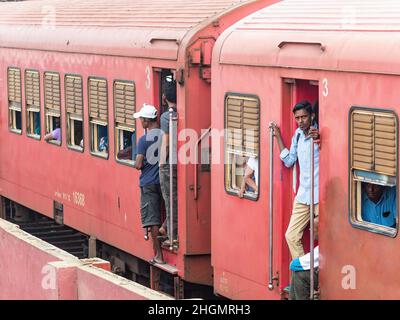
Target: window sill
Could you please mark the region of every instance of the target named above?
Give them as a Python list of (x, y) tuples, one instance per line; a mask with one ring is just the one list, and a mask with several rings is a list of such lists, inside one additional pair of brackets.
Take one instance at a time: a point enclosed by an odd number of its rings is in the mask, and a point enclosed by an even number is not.
[(40, 135), (32, 134), (28, 134), (26, 135), (30, 138), (32, 138), (36, 140), (40, 140), (41, 138), (41, 136)]
[(13, 133), (21, 135), (22, 134), (22, 130), (20, 129), (16, 129), (10, 128), (9, 131)]
[(132, 167), (134, 167), (135, 163), (135, 161), (133, 160), (120, 159), (116, 158), (116, 162), (121, 164), (124, 165)]
[(91, 151), (90, 153), (94, 156), (105, 159), (107, 160), (108, 158), (108, 153), (100, 152)]
[[(249, 199), (247, 200), (257, 201), (259, 197), (259, 193), (255, 194), (257, 193), (250, 192), (246, 192), (243, 197), (243, 199)], [(234, 196), (239, 197), (239, 191), (238, 189), (234, 189), (230, 188), (232, 189), (226, 189), (226, 192), (231, 195)]]
[(351, 219), (351, 225), (355, 228), (368, 231), (375, 233), (380, 234), (394, 238), (397, 234), (397, 227), (395, 228), (388, 227), (364, 221), (359, 221)]
[(68, 145), (68, 148), (75, 151), (83, 153), (84, 151), (83, 147), (82, 147), (75, 145)]
[(61, 146), (61, 141), (51, 140), (45, 142), (47, 142), (47, 143), (59, 146)]

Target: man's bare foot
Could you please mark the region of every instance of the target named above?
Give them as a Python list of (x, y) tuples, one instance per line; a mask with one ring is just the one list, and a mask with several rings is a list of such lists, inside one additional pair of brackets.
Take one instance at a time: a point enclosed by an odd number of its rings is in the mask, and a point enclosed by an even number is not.
[(159, 229), (159, 231), (160, 235), (165, 236), (166, 234), (166, 230), (163, 224)]

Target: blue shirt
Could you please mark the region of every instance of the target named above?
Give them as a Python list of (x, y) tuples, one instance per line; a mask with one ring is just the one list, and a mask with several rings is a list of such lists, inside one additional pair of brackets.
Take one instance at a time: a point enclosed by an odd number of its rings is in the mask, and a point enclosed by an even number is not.
[(391, 227), (395, 227), (396, 223), (396, 217), (397, 213), (396, 204), (396, 187), (386, 187), (379, 201), (375, 203), (369, 199), (367, 193), (365, 192), (362, 193), (362, 219), (365, 221), (370, 222), (381, 225)]
[[(160, 117), (160, 128), (163, 133), (168, 134), (169, 134), (169, 128), (170, 130), (169, 124), (170, 126), (170, 121), (169, 117), (170, 117), (169, 111), (169, 107), (168, 110), (163, 113), (162, 114)], [(166, 167), (169, 163), (169, 152), (167, 152), (165, 161), (166, 161), (163, 167)], [(176, 117), (178, 115), (174, 107), (173, 116), (174, 117)], [(173, 160), (174, 164), (176, 164), (176, 159)], [(173, 130), (173, 134), (175, 134), (175, 130)], [(172, 150), (173, 152), (175, 151), (173, 150)]]
[[(298, 159), (300, 170), (300, 183), (296, 198), (297, 202), (308, 205), (310, 205), (310, 198), (311, 194), (310, 187), (310, 166), (311, 162), (310, 155), (310, 144), (312, 140), (310, 137), (306, 137), (303, 131), (299, 127), (292, 138), (290, 151), (286, 148), (281, 152), (280, 157), (286, 167), (292, 167)], [(314, 146), (314, 204), (318, 204), (318, 200), (319, 194), (318, 195), (319, 175), (319, 148), (316, 143)]]
[[(163, 132), (167, 134), (169, 134), (169, 127), (170, 121), (169, 116), (170, 118), (169, 111), (170, 110), (166, 110), (160, 117), (160, 127)], [(174, 109), (173, 113), (173, 117), (176, 117), (177, 113), (175, 109)]]
[(144, 186), (149, 185), (159, 184), (159, 151), (161, 140), (160, 135), (161, 133), (159, 129), (152, 129), (146, 134), (142, 136), (139, 140), (137, 144), (137, 148), (136, 153), (144, 156), (143, 165), (141, 169), (140, 183), (140, 187)]

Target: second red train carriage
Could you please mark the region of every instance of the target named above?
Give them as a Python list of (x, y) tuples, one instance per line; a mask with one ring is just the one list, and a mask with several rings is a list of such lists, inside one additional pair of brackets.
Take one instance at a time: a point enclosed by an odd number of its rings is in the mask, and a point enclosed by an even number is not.
[[(281, 126), (284, 140), (288, 146), (296, 128), (292, 111), (294, 104), (300, 100), (319, 101), (319, 125), (321, 136), (319, 190), (320, 220), (319, 227), (320, 261), (319, 274), (322, 299), (399, 299), (398, 272), (399, 262), (398, 212), (390, 212), (398, 224), (392, 225), (368, 221), (363, 215), (364, 184), (369, 183), (395, 189), (398, 196), (398, 116), (400, 101), (397, 91), (400, 82), (397, 55), (400, 36), (398, 22), (399, 4), (395, 1), (365, 1), (361, 4), (357, 1), (284, 1), (261, 10), (244, 19), (222, 35), (217, 42), (213, 55), (212, 127), (217, 129), (238, 130), (240, 134), (225, 135), (225, 139), (215, 139), (213, 153), (219, 152), (226, 160), (212, 165), (212, 262), (214, 269), (214, 288), (216, 292), (233, 299), (278, 299), (285, 294), (284, 289), (289, 283), (289, 256), (285, 236), (294, 196), (291, 172), (280, 162), (278, 145), (271, 148), (268, 125), (272, 121)], [(259, 194), (248, 191), (242, 200), (238, 197), (243, 165), (248, 157), (257, 157), (259, 161)], [(273, 186), (273, 216), (269, 217), (270, 179)], [(247, 129), (252, 130), (255, 138), (251, 140), (243, 133)], [(271, 174), (270, 152), (274, 165)], [(398, 209), (398, 200), (391, 204)], [(274, 289), (268, 290), (271, 282)]]

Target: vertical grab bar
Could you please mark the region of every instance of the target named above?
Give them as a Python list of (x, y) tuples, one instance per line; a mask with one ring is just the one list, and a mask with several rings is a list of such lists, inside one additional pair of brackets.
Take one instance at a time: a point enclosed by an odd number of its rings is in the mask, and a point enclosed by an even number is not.
[(273, 282), (274, 278), (273, 277), (273, 171), (273, 146), (274, 132), (273, 134), (275, 124), (272, 122), (269, 123), (270, 137), (270, 149), (269, 160), (270, 164), (269, 177), (269, 280), (268, 289), (272, 291), (274, 287)]
[(170, 200), (169, 198), (170, 206), (170, 226), (169, 230), (170, 248), (168, 248), (172, 251), (173, 250), (174, 236), (174, 223), (173, 225), (174, 217), (174, 204), (173, 197), (174, 193), (173, 186), (173, 165), (176, 161), (175, 157), (173, 157), (174, 151), (174, 127), (173, 120), (174, 122), (173, 113), (173, 108), (169, 108), (169, 175), (170, 173), (169, 182), (169, 194)]
[(310, 300), (314, 300), (314, 141), (311, 136), (310, 151), (310, 186), (311, 184), (310, 193)]

